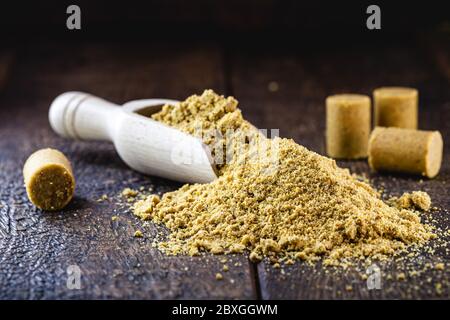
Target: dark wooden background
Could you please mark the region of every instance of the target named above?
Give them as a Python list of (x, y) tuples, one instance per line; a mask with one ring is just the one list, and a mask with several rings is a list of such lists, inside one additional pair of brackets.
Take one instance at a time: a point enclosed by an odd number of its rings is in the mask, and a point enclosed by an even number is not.
[[(21, 11), (27, 22), (17, 20), (19, 5), (4, 11), (0, 33), (6, 37), (0, 48), (0, 299), (113, 298), (136, 299), (212, 299), (233, 298), (266, 299), (449, 298), (449, 249), (446, 244), (433, 254), (425, 253), (419, 258), (382, 265), (382, 290), (369, 290), (363, 277), (364, 269), (328, 270), (299, 263), (274, 270), (267, 261), (255, 265), (242, 255), (229, 257), (230, 272), (222, 272), (225, 280), (215, 281), (215, 274), (222, 269), (222, 256), (168, 257), (150, 246), (156, 226), (144, 227), (120, 202), (118, 195), (123, 188), (153, 187), (160, 194), (177, 188), (179, 184), (163, 179), (141, 175), (127, 168), (109, 143), (91, 143), (63, 140), (52, 132), (47, 119), (48, 106), (57, 95), (68, 90), (86, 91), (118, 103), (141, 98), (161, 97), (181, 99), (209, 88), (237, 98), (246, 118), (261, 128), (279, 128), (282, 136), (288, 137), (324, 155), (324, 100), (327, 95), (342, 92), (371, 93), (374, 88), (384, 85), (404, 85), (420, 89), (420, 128), (442, 131), (445, 143), (444, 164), (437, 179), (420, 182), (416, 177), (371, 174), (365, 161), (339, 162), (357, 173), (367, 173), (377, 186), (384, 186), (393, 195), (417, 189), (428, 191), (439, 210), (433, 214), (435, 224), (445, 229), (449, 227), (450, 190), (449, 140), (450, 84), (450, 36), (448, 23), (442, 22), (439, 7), (413, 28), (404, 20), (396, 21), (391, 11), (385, 12), (388, 29), (372, 35), (364, 29), (364, 15), (354, 18), (361, 6), (337, 15), (323, 13), (320, 5), (300, 7), (292, 2), (263, 1), (260, 6), (224, 5), (188, 8), (179, 1), (145, 7), (157, 20), (150, 20), (151, 28), (146, 28), (145, 10), (138, 6), (128, 6), (121, 21), (120, 6), (110, 7), (112, 13), (83, 1), (81, 6), (87, 22), (78, 34), (64, 29), (64, 5), (55, 3), (36, 5)], [(45, 213), (33, 207), (27, 199), (22, 180), (22, 167), (25, 160), (34, 150), (51, 146), (62, 150), (72, 161), (77, 181), (76, 197), (63, 212)], [(68, 265), (78, 265), (82, 270), (81, 290), (66, 289)], [(447, 269), (440, 272), (432, 267), (416, 276), (411, 276), (409, 271), (444, 261)], [(136, 239), (132, 235), (136, 229), (145, 230), (145, 239)], [(279, 85), (275, 93), (267, 88), (272, 81)], [(111, 197), (107, 202), (96, 201), (103, 193)], [(396, 275), (405, 271), (406, 280), (397, 282)], [(47, 16), (42, 22), (34, 11)], [(170, 18), (176, 8), (180, 18)], [(435, 290), (438, 283), (442, 284), (442, 290)], [(119, 216), (119, 220), (111, 221), (113, 215)]]

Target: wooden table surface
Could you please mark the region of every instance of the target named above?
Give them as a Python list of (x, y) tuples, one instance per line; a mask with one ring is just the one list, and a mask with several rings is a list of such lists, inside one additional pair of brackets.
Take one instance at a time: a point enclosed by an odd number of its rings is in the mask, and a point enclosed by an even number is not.
[[(440, 130), (445, 140), (445, 158), (440, 175), (434, 180), (419, 181), (416, 177), (371, 174), (365, 161), (339, 163), (358, 173), (367, 173), (376, 186), (384, 185), (391, 194), (420, 189), (429, 192), (435, 205), (441, 209), (434, 213), (435, 223), (445, 229), (449, 227), (450, 190), (450, 118), (450, 54), (448, 36), (436, 40), (420, 37), (400, 43), (372, 44), (336, 49), (324, 47), (313, 50), (302, 48), (241, 45), (238, 49), (231, 43), (209, 42), (169, 44), (115, 43), (85, 42), (81, 43), (36, 41), (0, 48), (0, 298), (4, 299), (119, 298), (130, 299), (220, 299), (224, 298), (275, 299), (449, 298), (449, 247), (444, 245), (433, 254), (424, 253), (419, 259), (382, 265), (382, 290), (368, 290), (366, 282), (361, 276), (364, 270), (353, 269), (332, 271), (299, 263), (274, 270), (267, 261), (254, 265), (243, 255), (231, 256), (230, 271), (225, 273), (222, 281), (215, 280), (215, 274), (222, 269), (221, 256), (169, 257), (150, 246), (156, 226), (145, 227), (120, 203), (118, 195), (123, 188), (153, 187), (160, 195), (181, 185), (164, 179), (141, 175), (131, 170), (122, 162), (110, 144), (64, 140), (53, 133), (47, 119), (49, 104), (58, 94), (70, 90), (86, 91), (118, 103), (141, 98), (161, 97), (181, 99), (209, 88), (237, 98), (246, 118), (261, 128), (279, 128), (281, 136), (289, 137), (315, 151), (324, 154), (324, 100), (327, 95), (346, 91), (370, 94), (376, 86), (403, 85), (420, 89), (420, 128)], [(77, 182), (76, 197), (63, 212), (44, 213), (34, 207), (27, 199), (22, 180), (22, 167), (25, 160), (34, 150), (51, 146), (62, 150), (72, 161)], [(81, 270), (81, 290), (67, 289), (67, 267), (76, 264)], [(410, 267), (419, 268), (441, 261), (446, 263), (446, 270), (430, 268), (416, 276), (409, 274)], [(138, 240), (132, 236), (136, 229), (145, 230), (146, 237)], [(270, 82), (278, 83), (278, 90), (274, 92), (267, 89)], [(405, 281), (396, 281), (396, 275), (404, 270), (406, 277)], [(101, 202), (96, 200), (105, 193), (111, 199)], [(119, 220), (111, 221), (113, 215), (119, 216)]]

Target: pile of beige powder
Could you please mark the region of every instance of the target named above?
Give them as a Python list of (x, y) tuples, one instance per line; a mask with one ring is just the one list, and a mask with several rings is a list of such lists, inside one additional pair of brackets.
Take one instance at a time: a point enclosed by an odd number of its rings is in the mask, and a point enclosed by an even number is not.
[[(166, 106), (151, 118), (191, 134), (202, 133), (201, 137), (216, 157), (219, 149), (223, 155), (232, 154), (229, 161), (218, 166), (220, 174), (217, 180), (206, 184), (185, 185), (178, 190), (166, 194), (161, 198), (152, 194), (134, 204), (134, 214), (142, 219), (164, 224), (170, 231), (167, 241), (158, 243), (158, 247), (168, 254), (183, 254), (196, 255), (203, 251), (218, 254), (247, 252), (252, 261), (258, 261), (265, 257), (280, 259), (315, 261), (322, 258), (325, 265), (337, 265), (340, 261), (357, 258), (381, 258), (395, 254), (413, 245), (420, 245), (435, 237), (429, 225), (422, 224), (419, 213), (411, 208), (417, 203), (420, 209), (429, 208), (429, 197), (425, 194), (415, 194), (415, 201), (410, 197), (389, 205), (381, 200), (379, 194), (369, 184), (359, 181), (345, 169), (339, 168), (334, 161), (309, 150), (291, 140), (278, 138), (270, 139), (260, 136), (251, 124), (244, 120), (234, 98), (221, 96), (207, 89), (201, 96), (194, 95), (176, 106)], [(230, 137), (217, 139), (217, 133), (224, 135), (231, 130), (235, 133)]]

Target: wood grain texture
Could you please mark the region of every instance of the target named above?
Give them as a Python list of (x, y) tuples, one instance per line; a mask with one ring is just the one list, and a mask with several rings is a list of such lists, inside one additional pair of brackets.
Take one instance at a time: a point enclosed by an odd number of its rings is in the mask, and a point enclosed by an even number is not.
[(12, 50), (6, 49), (0, 49), (0, 89), (1, 91), (6, 82), (9, 75), (10, 75), (10, 71), (12, 67), (14, 54)]
[(450, 86), (450, 29), (447, 24), (446, 28), (443, 24), (440, 31), (432, 35), (423, 34), (420, 39), (420, 43), (424, 50), (428, 55), (430, 59), (434, 62), (438, 72), (444, 76), (449, 84)]
[[(124, 187), (151, 187), (159, 194), (178, 188), (180, 184), (139, 174), (128, 168), (118, 157), (112, 145), (105, 143), (72, 142), (58, 137), (50, 130), (47, 118), (48, 108), (52, 99), (62, 92), (70, 90), (90, 91), (118, 103), (137, 98), (154, 97), (169, 97), (181, 99), (192, 93), (211, 87), (219, 91), (223, 89), (223, 78), (220, 71), (221, 57), (213, 46), (186, 48), (179, 46), (136, 46), (124, 52), (120, 45), (30, 45), (31, 50), (22, 52), (7, 89), (0, 98), (0, 182), (0, 299), (106, 298), (140, 299), (187, 298), (205, 299), (216, 298), (256, 298), (247, 258), (240, 256), (233, 257), (232, 261), (240, 263), (242, 267), (230, 268), (222, 281), (215, 281), (215, 274), (222, 269), (221, 257), (167, 257), (150, 246), (156, 231), (156, 226), (145, 227), (126, 208), (120, 205), (118, 195)], [(27, 156), (36, 149), (49, 146), (61, 149), (72, 162), (77, 182), (75, 199), (64, 212), (44, 213), (35, 209), (27, 200), (22, 180), (22, 165)], [(78, 265), (81, 270), (81, 290), (68, 290), (66, 286), (68, 265)], [(137, 239), (132, 236), (138, 228), (147, 236), (143, 239)], [(108, 194), (110, 201), (96, 202), (102, 194)], [(119, 220), (111, 221), (113, 215), (119, 216)]]
[[(181, 185), (167, 180), (141, 175), (131, 170), (119, 159), (111, 144), (67, 141), (56, 136), (49, 127), (46, 113), (51, 102), (61, 91), (76, 90), (90, 92), (119, 104), (132, 99), (165, 97), (179, 100), (207, 88), (235, 96), (240, 102), (244, 115), (259, 128), (279, 128), (281, 136), (290, 138), (324, 155), (324, 99), (329, 94), (355, 91), (368, 94), (379, 85), (408, 85), (420, 89), (421, 128), (441, 130), (445, 142), (450, 139), (449, 121), (450, 101), (446, 76), (438, 67), (446, 56), (444, 51), (435, 56), (434, 52), (412, 43), (389, 44), (356, 48), (324, 48), (316, 50), (291, 47), (275, 48), (209, 44), (150, 45), (128, 44), (31, 43), (21, 48), (0, 92), (0, 271), (0, 298), (52, 299), (57, 298), (143, 299), (186, 298), (342, 299), (371, 298), (449, 298), (449, 271), (428, 269), (416, 276), (409, 276), (409, 270), (425, 268), (424, 264), (449, 260), (448, 245), (438, 249), (435, 255), (424, 253), (420, 258), (382, 265), (382, 289), (369, 291), (361, 275), (366, 270), (361, 267), (336, 272), (299, 263), (274, 270), (267, 261), (253, 266), (243, 255), (233, 256), (230, 270), (222, 281), (216, 281), (214, 275), (222, 269), (221, 257), (208, 255), (200, 257), (167, 257), (151, 247), (151, 240), (159, 227), (152, 225), (145, 227), (120, 203), (118, 193), (125, 187), (151, 187), (160, 195)], [(62, 151), (72, 160), (77, 181), (76, 198), (63, 213), (43, 213), (35, 209), (27, 200), (22, 180), (22, 164), (30, 153), (41, 147), (55, 147)], [(450, 168), (448, 163), (449, 147), (446, 142), (444, 166), (438, 178), (420, 183), (415, 177), (370, 173), (365, 161), (339, 162), (358, 174), (367, 173), (376, 186), (384, 186), (392, 194), (419, 189), (429, 192), (439, 211), (433, 214), (436, 224), (448, 228)], [(67, 290), (67, 266), (77, 264), (82, 270), (82, 290)], [(136, 229), (145, 230), (146, 238), (136, 239), (132, 235)], [(401, 271), (406, 273), (406, 281), (394, 280)], [(277, 82), (278, 90), (271, 92), (268, 88), (270, 82)], [(105, 193), (111, 199), (103, 202), (95, 201)], [(440, 296), (435, 288), (437, 283), (443, 283)], [(234, 262), (240, 263), (242, 267), (233, 267)], [(113, 215), (120, 217), (115, 221), (110, 220)]]
[[(268, 50), (252, 47), (229, 52), (229, 63), (232, 67), (230, 75), (230, 85), (232, 92), (239, 100), (245, 116), (260, 128), (279, 128), (281, 136), (290, 138), (321, 154), (325, 154), (324, 134), (325, 126), (325, 99), (327, 95), (339, 93), (361, 93), (371, 95), (373, 89), (379, 86), (398, 85), (417, 87), (420, 92), (420, 128), (440, 130), (446, 142), (450, 139), (449, 112), (450, 97), (447, 83), (435, 66), (435, 61), (428, 59), (423, 48), (412, 43), (400, 43), (396, 45), (368, 46), (364, 48), (340, 49), (324, 47), (313, 52), (296, 48), (272, 48)], [(449, 298), (449, 288), (450, 270), (433, 270), (437, 262), (449, 260), (449, 248), (447, 243), (433, 255), (423, 252), (419, 258), (408, 258), (401, 262), (377, 263), (381, 270), (382, 290), (367, 290), (366, 267), (361, 265), (345, 270), (327, 270), (318, 265), (314, 267), (299, 262), (276, 270), (266, 261), (257, 265), (262, 299), (361, 299), (379, 298), (386, 299), (409, 298)], [(371, 173), (366, 161), (339, 161), (339, 165), (350, 168), (352, 172), (367, 175), (377, 187), (386, 189), (386, 195), (399, 195), (404, 191), (423, 190), (431, 195), (434, 205), (440, 208), (437, 213), (425, 214), (424, 218), (435, 219), (432, 224), (448, 230), (450, 224), (449, 220), (450, 194), (448, 186), (450, 175), (449, 161), (450, 146), (446, 143), (444, 154), (444, 163), (438, 178), (421, 182), (417, 177), (397, 175)], [(269, 90), (270, 82), (276, 82), (278, 90)], [(397, 281), (397, 275), (405, 273), (406, 281)], [(414, 274), (413, 270), (419, 271), (418, 275)], [(428, 262), (432, 268), (426, 268)], [(450, 241), (447, 233), (446, 240)], [(433, 246), (439, 245), (434, 241)]]

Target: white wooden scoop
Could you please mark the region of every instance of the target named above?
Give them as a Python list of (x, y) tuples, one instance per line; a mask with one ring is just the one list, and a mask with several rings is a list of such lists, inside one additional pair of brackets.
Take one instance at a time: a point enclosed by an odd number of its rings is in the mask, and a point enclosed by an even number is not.
[(213, 181), (217, 177), (210, 150), (200, 139), (149, 118), (151, 114), (159, 111), (164, 104), (177, 104), (176, 100), (158, 99), (151, 99), (137, 100), (126, 103), (122, 107), (92, 95), (80, 92), (66, 92), (57, 97), (52, 103), (49, 112), (49, 121), (54, 131), (62, 137), (85, 140), (100, 140), (113, 142), (118, 153), (124, 162), (132, 168), (140, 172), (184, 182), (194, 182), (203, 183)]

